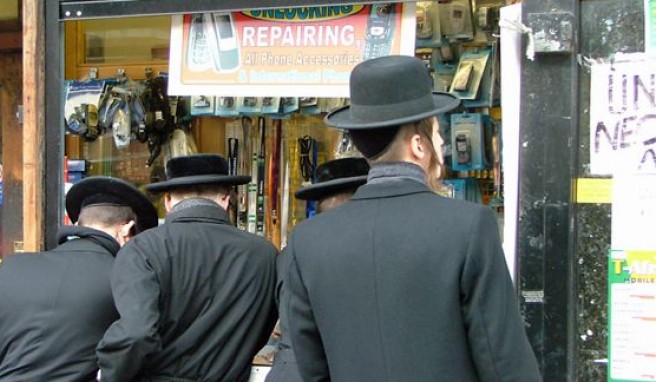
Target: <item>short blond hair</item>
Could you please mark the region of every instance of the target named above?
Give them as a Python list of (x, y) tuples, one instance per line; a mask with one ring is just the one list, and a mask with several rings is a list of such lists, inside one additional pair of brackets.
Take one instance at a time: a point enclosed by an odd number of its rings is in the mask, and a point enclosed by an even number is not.
[[(89, 205), (81, 209), (77, 222), (78, 226), (98, 226), (106, 228), (120, 224), (124, 224), (134, 220), (137, 223), (137, 217), (133, 210), (129, 206), (96, 205)], [(134, 225), (135, 232), (138, 224)]]
[(202, 198), (213, 199), (221, 195), (230, 195), (231, 187), (227, 185), (213, 184), (209, 184), (205, 185), (194, 185), (176, 188), (170, 190), (169, 193), (176, 196), (178, 199), (182, 200), (192, 198)]

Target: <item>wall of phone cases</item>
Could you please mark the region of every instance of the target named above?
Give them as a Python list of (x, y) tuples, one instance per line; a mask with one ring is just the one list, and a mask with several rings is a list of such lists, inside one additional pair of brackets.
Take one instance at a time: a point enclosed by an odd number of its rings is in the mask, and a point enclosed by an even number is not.
[(449, 171), (446, 178), (447, 191), (451, 196), (491, 205), (499, 210), (503, 209), (503, 198), (501, 160), (500, 82), (499, 78), (498, 35), (499, 9), (509, 2), (496, 0), (452, 0), (448, 1), (420, 1), (417, 5), (416, 55), (425, 61), (433, 77), (434, 90), (450, 92), (459, 96), (463, 101), (463, 109), (440, 120), (446, 146), (444, 150)]
[[(250, 174), (254, 181), (235, 190), (235, 199), (230, 212), (238, 227), (267, 237), (279, 247), (284, 247), (287, 235), (295, 224), (315, 213), (313, 204), (295, 200), (292, 193), (304, 184), (312, 182), (314, 168), (325, 160), (359, 155), (346, 135), (326, 127), (323, 122), (324, 113), (347, 103), (346, 99), (275, 97), (225, 97), (212, 95), (188, 97), (167, 96), (167, 73), (153, 73), (147, 70), (141, 80), (130, 79), (121, 70), (112, 78), (96, 78), (92, 71), (86, 79), (67, 82), (65, 90), (66, 182), (71, 184), (88, 175), (108, 175), (124, 178), (141, 187), (164, 176), (163, 163), (170, 157), (201, 152), (217, 152), (229, 160), (231, 173)], [(417, 2), (416, 55), (425, 61), (432, 75), (434, 90), (455, 93), (463, 99), (463, 110), (440, 117), (445, 143), (444, 153), (448, 169), (443, 193), (448, 196), (489, 204), (501, 210), (503, 203), (503, 191), (501, 187), (498, 59), (497, 54), (498, 10), (505, 2), (455, 0)], [(153, 203), (162, 203), (153, 196)], [(162, 205), (159, 215), (164, 216)]]

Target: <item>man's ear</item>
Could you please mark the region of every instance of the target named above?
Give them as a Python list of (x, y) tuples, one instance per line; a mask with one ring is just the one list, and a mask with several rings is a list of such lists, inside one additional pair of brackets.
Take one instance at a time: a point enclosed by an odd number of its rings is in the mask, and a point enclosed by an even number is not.
[(422, 137), (418, 134), (413, 134), (410, 140), (410, 150), (413, 157), (417, 160), (422, 160), (428, 155), (425, 144), (423, 142)]
[(217, 199), (216, 201), (220, 206), (226, 210), (228, 210), (231, 194), (230, 192), (229, 192), (225, 194), (221, 193), (217, 195)]
[(130, 220), (130, 221), (122, 225), (120, 229), (119, 233), (122, 237), (126, 237), (131, 234), (132, 229), (135, 225), (136, 224), (134, 220)]
[(165, 208), (167, 213), (170, 212), (173, 207), (172, 198), (170, 193), (168, 192), (167, 191), (164, 195)]

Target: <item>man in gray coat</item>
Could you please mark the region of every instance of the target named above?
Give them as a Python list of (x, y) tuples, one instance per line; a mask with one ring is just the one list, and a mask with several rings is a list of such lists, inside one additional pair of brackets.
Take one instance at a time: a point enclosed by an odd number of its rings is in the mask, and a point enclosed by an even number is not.
[[(326, 212), (348, 201), (353, 195), (358, 187), (366, 183), (369, 166), (365, 158), (353, 157), (330, 160), (316, 167), (314, 178), (316, 183), (302, 187), (295, 192), (295, 197), (302, 200), (317, 201), (317, 213)], [(294, 352), (289, 335), (289, 323), (284, 309), (279, 309), (280, 338), (272, 367), (264, 382), (302, 382), (295, 359)], [(278, 257), (277, 261), (278, 277), (276, 287), (277, 300), (280, 307), (286, 306), (289, 296), (285, 282), (289, 266), (289, 256), (284, 250)]]
[(156, 210), (146, 197), (132, 185), (119, 179), (104, 177), (89, 177), (75, 184), (66, 195), (66, 211), (76, 226), (64, 226), (58, 233), (58, 248), (36, 254), (28, 253), (7, 256), (0, 266), (0, 381), (14, 382), (29, 381), (95, 381), (98, 368), (95, 348), (110, 324), (119, 318), (112, 299), (109, 277), (116, 252), (136, 233), (156, 226), (158, 222)]
[(494, 213), (485, 206), (439, 196), (435, 192), (443, 162), (437, 115), (456, 109), (460, 101), (449, 93), (432, 93), (430, 76), (424, 64), (414, 57), (389, 56), (365, 61), (354, 68), (350, 78), (351, 105), (333, 111), (325, 118), (328, 125), (348, 130), (356, 146), (371, 163), (367, 184), (361, 186), (350, 201), (297, 226), (286, 248), (290, 257), (288, 281), (290, 296), (287, 307), (291, 337), (300, 373), (305, 381), (405, 381), (422, 382), (445, 381), (502, 381), (533, 382), (541, 379), (535, 357), (525, 335), (524, 326), (501, 246)]
[(117, 256), (111, 279), (112, 291), (121, 318), (108, 329), (97, 350), (102, 381), (126, 382), (131, 381), (248, 381), (253, 357), (267, 341), (277, 318), (274, 296), (276, 248), (263, 238), (240, 230), (230, 223), (227, 210), (232, 186), (250, 182), (250, 176), (228, 175), (228, 162), (219, 155), (199, 154), (172, 158), (166, 164), (166, 180), (146, 186), (150, 192), (163, 192), (167, 215), (164, 224), (140, 236), (126, 245)]

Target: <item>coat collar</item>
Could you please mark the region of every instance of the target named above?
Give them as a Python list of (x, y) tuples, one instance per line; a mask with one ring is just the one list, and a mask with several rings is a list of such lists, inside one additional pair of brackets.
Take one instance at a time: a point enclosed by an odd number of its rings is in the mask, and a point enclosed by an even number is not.
[(428, 186), (413, 179), (400, 179), (393, 182), (384, 182), (376, 184), (366, 184), (358, 188), (351, 200), (365, 199), (384, 198), (419, 193), (429, 193), (434, 194)]
[(207, 201), (209, 203), (205, 203), (183, 206), (180, 208), (176, 208), (167, 214), (165, 219), (165, 223), (179, 222), (200, 221), (221, 224), (231, 224), (227, 212), (216, 203)]
[(113, 255), (111, 256), (116, 256), (116, 255), (120, 249), (120, 245), (116, 240), (106, 233), (102, 231), (87, 227), (79, 226), (64, 226), (58, 231), (57, 238), (59, 245), (66, 243), (75, 243), (79, 239), (86, 239), (100, 246)]

